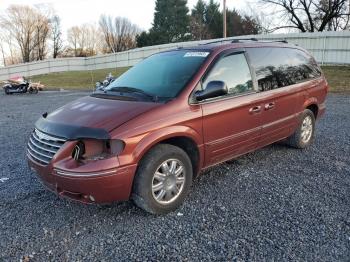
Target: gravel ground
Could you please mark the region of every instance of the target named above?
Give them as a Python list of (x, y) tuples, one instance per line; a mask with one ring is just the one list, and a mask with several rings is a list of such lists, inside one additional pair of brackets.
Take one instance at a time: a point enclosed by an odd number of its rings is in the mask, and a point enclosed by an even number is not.
[(186, 202), (178, 211), (165, 216), (153, 216), (142, 211), (127, 202), (105, 206), (84, 205), (61, 199), (44, 189), (35, 176), (26, 165), (25, 154), (26, 142), (35, 121), (43, 112), (53, 110), (85, 93), (48, 92), (37, 95), (0, 95), (0, 153), (0, 261), (18, 261), (23, 258), (32, 261), (81, 261), (146, 260), (179, 260), (183, 261), (216, 260), (232, 261), (267, 260), (350, 261), (350, 96), (329, 95), (327, 102), (328, 112), (317, 124), (316, 144), (306, 150), (295, 150), (280, 144), (273, 145), (207, 170), (195, 182)]

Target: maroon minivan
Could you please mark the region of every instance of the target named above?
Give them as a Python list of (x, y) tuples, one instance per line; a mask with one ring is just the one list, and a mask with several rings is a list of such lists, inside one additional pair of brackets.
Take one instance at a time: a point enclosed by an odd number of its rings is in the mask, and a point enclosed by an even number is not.
[(281, 140), (296, 148), (305, 148), (312, 143), (315, 133), (315, 122), (325, 111), (325, 101), (328, 85), (320, 69), (311, 55), (300, 47), (282, 42), (243, 40), (214, 42), (189, 48), (181, 48), (152, 55), (129, 70), (104, 89), (70, 103), (49, 114), (44, 114), (37, 122), (28, 143), (27, 153), (29, 164), (37, 173), (47, 187), (62, 196), (87, 203), (104, 203), (132, 199), (138, 206), (151, 213), (160, 214), (175, 210), (184, 200), (191, 186), (192, 181), (203, 169)]

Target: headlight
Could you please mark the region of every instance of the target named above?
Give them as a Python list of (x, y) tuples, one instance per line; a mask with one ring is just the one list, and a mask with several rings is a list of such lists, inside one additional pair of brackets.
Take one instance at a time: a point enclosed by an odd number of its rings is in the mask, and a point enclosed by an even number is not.
[(125, 144), (123, 141), (115, 139), (111, 140), (104, 140), (88, 139), (78, 141), (72, 152), (72, 158), (78, 161), (91, 161), (105, 159), (119, 155), (123, 151)]

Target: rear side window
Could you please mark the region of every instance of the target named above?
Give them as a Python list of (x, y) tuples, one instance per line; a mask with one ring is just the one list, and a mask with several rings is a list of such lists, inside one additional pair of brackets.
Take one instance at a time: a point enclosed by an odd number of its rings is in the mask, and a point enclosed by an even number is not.
[(320, 76), (321, 72), (314, 59), (303, 51), (291, 48), (247, 48), (250, 59), (256, 73), (259, 90), (264, 91), (271, 90), (291, 85), (312, 79)]
[(203, 85), (204, 89), (210, 81), (214, 81), (216, 80), (223, 81), (227, 84), (229, 94), (239, 94), (254, 90), (253, 87), (252, 80), (250, 70), (245, 57), (243, 53), (233, 54), (224, 57), (219, 60), (214, 66), (209, 73), (205, 79)]
[(288, 48), (286, 51), (290, 59), (289, 75), (293, 83), (297, 83), (318, 77), (321, 75), (321, 71), (316, 62), (311, 56), (300, 50), (296, 49), (292, 49)]

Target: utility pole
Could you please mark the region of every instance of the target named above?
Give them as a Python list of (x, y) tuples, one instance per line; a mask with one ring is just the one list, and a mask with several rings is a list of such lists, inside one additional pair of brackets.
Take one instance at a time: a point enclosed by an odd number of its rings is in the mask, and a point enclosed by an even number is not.
[(227, 33), (226, 26), (227, 28), (226, 21), (226, 0), (223, 0), (223, 38), (226, 38), (227, 37)]

